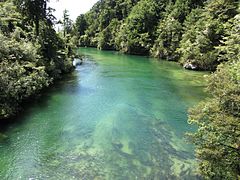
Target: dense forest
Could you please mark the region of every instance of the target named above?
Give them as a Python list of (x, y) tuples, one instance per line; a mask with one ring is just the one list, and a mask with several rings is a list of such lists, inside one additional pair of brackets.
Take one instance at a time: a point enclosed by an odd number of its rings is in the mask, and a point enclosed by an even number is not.
[(204, 178), (209, 179), (240, 179), (240, 82), (240, 4), (238, 0), (126, 0), (101, 0), (87, 13), (78, 17), (75, 24), (75, 33), (77, 37), (79, 46), (96, 47), (102, 50), (116, 50), (129, 54), (148, 55), (162, 59), (179, 62), (187, 69), (216, 71), (212, 75), (207, 78), (208, 83), (207, 90), (211, 97), (190, 110), (189, 115), (189, 123), (198, 125), (198, 131), (194, 134), (189, 134), (189, 138), (196, 146), (196, 155), (200, 162), (199, 171)]
[(1, 40), (0, 49), (0, 107), (1, 111), (0, 115), (0, 119), (5, 119), (16, 114), (19, 110), (20, 104), (24, 101), (35, 96), (44, 88), (50, 85), (55, 79), (60, 78), (62, 74), (71, 71), (72, 67), (72, 62), (71, 57), (73, 54), (71, 47), (69, 38), (65, 37), (61, 34), (57, 34), (53, 27), (55, 19), (52, 13), (52, 9), (47, 7), (47, 1), (45, 0), (38, 1), (20, 0), (5, 0), (0, 2), (0, 42)]
[(121, 0), (113, 1), (109, 0), (100, 1), (87, 13), (78, 17), (75, 24), (78, 38), (79, 39), (78, 46), (96, 47), (104, 50), (109, 49), (123, 51), (121, 52), (132, 54), (149, 55), (163, 59), (179, 62), (189, 68), (203, 70), (215, 70), (217, 65), (221, 62), (226, 60), (219, 58), (223, 52), (218, 48), (224, 44), (229, 32), (232, 28), (231, 24), (237, 23), (237, 15), (239, 12), (239, 2), (236, 0), (203, 0), (199, 1), (193, 0), (171, 0), (167, 1), (149, 0)]

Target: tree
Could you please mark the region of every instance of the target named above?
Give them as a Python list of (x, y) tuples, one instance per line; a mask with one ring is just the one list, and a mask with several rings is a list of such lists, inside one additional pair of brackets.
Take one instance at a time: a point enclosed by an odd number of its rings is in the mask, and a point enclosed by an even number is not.
[(192, 0), (188, 1), (184, 0), (176, 0), (174, 4), (171, 0), (170, 3), (165, 7), (166, 12), (163, 13), (163, 19), (161, 19), (156, 32), (157, 36), (157, 38), (155, 42), (151, 51), (152, 56), (157, 57), (162, 59), (178, 61), (179, 57), (179, 53), (177, 52), (177, 48), (179, 48), (179, 45), (182, 38), (183, 30), (183, 23), (190, 12), (192, 8), (194, 8), (202, 4), (200, 0), (196, 2)]
[(240, 138), (240, 83), (239, 79), (240, 75), (240, 62), (238, 61), (237, 63), (220, 65), (215, 73), (209, 77), (208, 82), (209, 82), (208, 91), (213, 97), (201, 103), (190, 111), (189, 122), (198, 126), (198, 131), (190, 136), (192, 141), (196, 146), (196, 153), (197, 157), (200, 161), (199, 170), (202, 176), (209, 179), (240, 179)]
[[(81, 35), (81, 36), (78, 37), (80, 46), (101, 47), (98, 45), (103, 44), (108, 44), (108, 42), (103, 42), (104, 38), (105, 35), (108, 34), (109, 28), (112, 29), (112, 27), (107, 28), (115, 23), (116, 19), (118, 23), (118, 27), (122, 24), (123, 20), (127, 18), (127, 17), (131, 11), (132, 8), (136, 5), (139, 0), (118, 0), (114, 1), (110, 0), (105, 0), (103, 1), (99, 1), (94, 5), (90, 11), (85, 14), (84, 13), (84, 17), (80, 15), (75, 24), (76, 28), (80, 28), (79, 31)], [(116, 48), (116, 44), (114, 46), (110, 45), (112, 50), (112, 47)], [(115, 39), (111, 39), (112, 42), (116, 42)], [(111, 36), (111, 37), (115, 38), (116, 36), (115, 35)], [(105, 39), (109, 41), (109, 38)], [(86, 22), (86, 27), (85, 24), (85, 20)], [(116, 34), (116, 32), (113, 33)]]
[(103, 49), (116, 49), (115, 44), (115, 40), (120, 27), (119, 26), (120, 23), (119, 22), (117, 19), (113, 19), (109, 25), (101, 32), (98, 35), (98, 48), (102, 50)]
[(46, 19), (47, 15), (47, 4), (48, 0), (15, 0), (16, 3), (18, 8), (22, 14), (26, 16), (29, 21), (34, 23), (35, 24), (36, 34), (38, 37), (39, 33), (39, 26), (40, 20), (42, 20)]
[(48, 86), (51, 81), (51, 79), (46, 72), (44, 66), (39, 66), (40, 57), (38, 53), (39, 45), (31, 42), (26, 42), (25, 39), (20, 38), (21, 33), (25, 33), (18, 27), (14, 31), (9, 37), (3, 35), (0, 30), (0, 42), (1, 40), (0, 49), (0, 98), (0, 119), (7, 118), (17, 112), (19, 105), (23, 100), (32, 96), (40, 91), (44, 87)]
[[(22, 11), (18, 12), (16, 7), (11, 0), (0, 2), (0, 49), (0, 119), (6, 119), (16, 114), (20, 108), (22, 102), (33, 97), (55, 80), (54, 79), (59, 78), (62, 74), (71, 70), (72, 66), (71, 57), (72, 53), (69, 50), (69, 46), (56, 32), (53, 27), (52, 21), (53, 17), (50, 19), (51, 14), (49, 10), (47, 15), (46, 13), (46, 18), (41, 19), (36, 17), (27, 17), (30, 15)], [(32, 1), (21, 1), (23, 6), (22, 9), (27, 8), (27, 3), (31, 5), (38, 2)], [(35, 32), (31, 22), (39, 23), (35, 27)], [(38, 18), (38, 22), (34, 21)]]
[(64, 37), (66, 37), (66, 35), (70, 33), (72, 30), (72, 20), (70, 19), (68, 10), (65, 9), (63, 12), (63, 27)]
[(222, 45), (217, 47), (217, 48), (219, 51), (220, 56), (219, 58), (219, 62), (234, 61), (240, 61), (240, 53), (239, 55), (240, 49), (240, 14), (237, 15), (227, 23), (225, 28), (226, 30), (226, 35), (223, 39), (222, 41)]
[(219, 64), (218, 59), (219, 53), (216, 49), (217, 46), (221, 45), (222, 37), (225, 36), (225, 29), (224, 24), (229, 20), (234, 17), (237, 13), (237, 6), (236, 1), (232, 0), (212, 0), (208, 1), (203, 10), (197, 11), (192, 11), (191, 15), (187, 19), (185, 23), (185, 32), (182, 39), (180, 43), (180, 47), (177, 51), (181, 54), (180, 61), (182, 64), (189, 63), (193, 64), (199, 68), (197, 69), (208, 70), (212, 70), (216, 69), (217, 65)]
[(84, 15), (82, 13), (81, 15), (77, 17), (75, 24), (76, 29), (77, 33), (78, 38), (79, 37), (85, 34), (85, 31), (87, 27), (87, 23)]
[(156, 26), (158, 22), (158, 19), (160, 15), (160, 11), (164, 3), (158, 1), (152, 0), (142, 0), (136, 4), (133, 8), (131, 12), (123, 24), (122, 23), (121, 29), (118, 35), (117, 40), (117, 44), (118, 50), (120, 50), (126, 53), (135, 54), (148, 54), (150, 49), (150, 47), (153, 42), (154, 37), (153, 34)]
[(208, 85), (207, 90), (211, 97), (190, 110), (189, 123), (198, 125), (198, 129), (196, 133), (190, 134), (190, 138), (196, 146), (196, 153), (197, 157), (200, 161), (199, 172), (207, 179), (240, 179), (240, 101), (240, 42), (239, 44), (240, 33), (239, 22), (240, 18), (238, 14), (234, 19), (230, 20), (230, 24), (231, 30), (225, 38), (222, 45), (218, 48), (222, 54), (219, 58), (219, 60), (225, 63), (219, 65), (215, 73), (208, 77)]

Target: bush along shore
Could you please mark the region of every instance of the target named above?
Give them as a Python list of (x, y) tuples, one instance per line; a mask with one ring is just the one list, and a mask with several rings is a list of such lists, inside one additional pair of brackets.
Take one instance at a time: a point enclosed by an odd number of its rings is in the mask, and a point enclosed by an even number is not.
[(73, 68), (72, 61), (74, 55), (70, 36), (64, 36), (60, 33), (56, 33), (53, 27), (54, 23), (54, 18), (51, 13), (53, 9), (47, 8), (46, 1), (7, 0), (0, 2), (0, 66), (0, 120), (7, 119), (15, 115), (22, 108), (20, 108), (23, 101), (28, 100), (39, 94), (42, 89), (47, 87), (53, 83), (57, 79), (61, 78), (63, 74), (70, 72)]
[(90, 11), (85, 14), (80, 15), (75, 22), (75, 32), (79, 46), (96, 47), (103, 50), (117, 50), (127, 54), (149, 55), (154, 57), (171, 61), (176, 61), (180, 63), (187, 69), (200, 70), (216, 70), (217, 65), (226, 60), (220, 58), (223, 52), (218, 47), (223, 45), (231, 30), (231, 25), (235, 18), (239, 13), (239, 2), (236, 0), (176, 0), (163, 1), (155, 0), (118, 0), (114, 1), (108, 0), (104, 0), (96, 3)]

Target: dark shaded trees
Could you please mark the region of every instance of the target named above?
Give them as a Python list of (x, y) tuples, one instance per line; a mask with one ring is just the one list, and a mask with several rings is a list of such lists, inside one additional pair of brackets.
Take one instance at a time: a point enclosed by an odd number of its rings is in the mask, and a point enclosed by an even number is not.
[[(32, 17), (28, 14), (25, 5), (27, 4), (21, 4), (25, 7), (18, 8), (14, 5), (13, 1), (9, 0), (9, 1), (0, 2), (1, 11), (0, 12), (0, 92), (0, 119), (5, 119), (17, 113), (20, 108), (21, 103), (26, 100), (33, 97), (50, 84), (57, 78), (60, 78), (62, 74), (71, 70), (72, 66), (70, 56), (72, 55), (68, 53), (65, 46), (66, 42), (59, 36), (53, 28), (53, 22), (48, 18)], [(37, 23), (38, 25), (35, 24), (35, 28), (31, 27), (33, 23)], [(49, 13), (45, 16), (50, 17)], [(34, 1), (28, 3), (32, 3), (37, 3)], [(22, 3), (27, 3), (22, 1)]]
[(65, 9), (63, 12), (63, 23), (62, 21), (63, 29), (63, 36), (66, 37), (66, 35), (71, 33), (72, 29), (72, 19), (71, 21), (70, 16), (68, 10)]
[(120, 28), (120, 24), (118, 20), (117, 19), (113, 19), (109, 25), (101, 32), (99, 33), (98, 38), (98, 46), (96, 46), (100, 49), (109, 49), (113, 50), (116, 49), (116, 37)]
[(46, 19), (47, 15), (47, 4), (48, 0), (15, 0), (15, 2), (18, 8), (21, 12), (27, 19), (29, 21), (33, 23), (34, 23), (36, 32), (37, 37), (39, 34), (39, 25), (40, 21)]
[(76, 32), (78, 37), (79, 37), (85, 34), (85, 30), (87, 29), (87, 22), (84, 15), (82, 13), (81, 15), (77, 17), (75, 24)]
[(188, 1), (184, 0), (178, 0), (174, 1), (170, 1), (167, 5), (165, 9), (166, 12), (163, 13), (163, 18), (161, 19), (156, 32), (156, 37), (157, 37), (151, 50), (151, 52), (152, 56), (163, 59), (170, 60), (178, 61), (179, 57), (179, 52), (178, 54), (177, 50), (179, 47), (180, 42), (182, 38), (183, 30), (183, 24), (186, 18), (193, 9), (202, 6), (204, 1), (196, 1), (192, 0)]

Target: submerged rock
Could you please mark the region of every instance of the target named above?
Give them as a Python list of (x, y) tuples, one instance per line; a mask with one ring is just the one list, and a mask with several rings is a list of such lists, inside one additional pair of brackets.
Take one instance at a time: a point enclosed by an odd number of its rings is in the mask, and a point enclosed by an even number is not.
[(82, 59), (76, 58), (73, 60), (73, 66), (75, 67), (81, 65), (83, 63)]
[(186, 69), (193, 70), (198, 70), (199, 69), (198, 66), (193, 62), (189, 61), (187, 62), (182, 66)]

